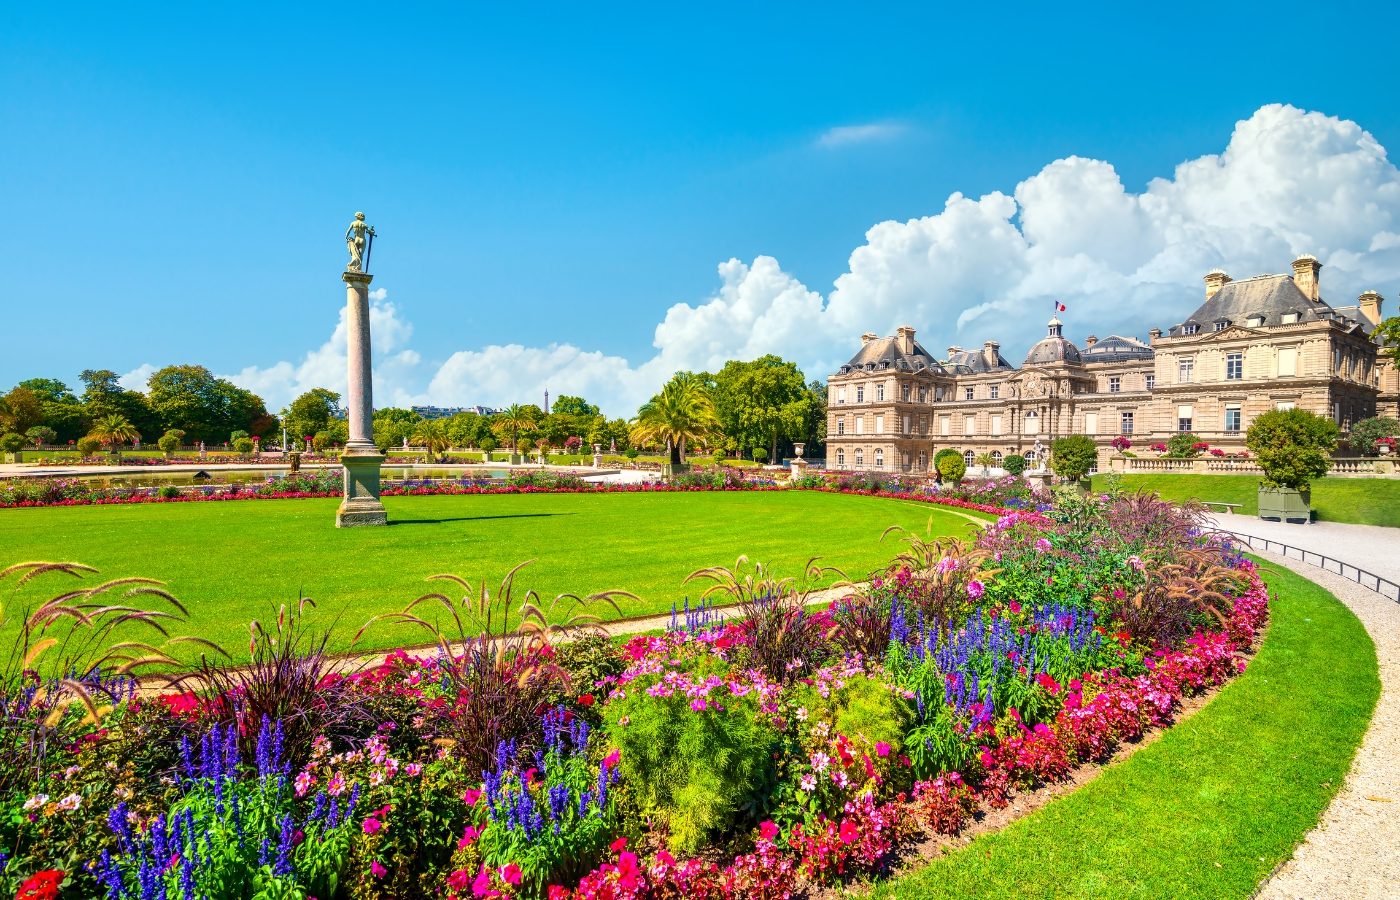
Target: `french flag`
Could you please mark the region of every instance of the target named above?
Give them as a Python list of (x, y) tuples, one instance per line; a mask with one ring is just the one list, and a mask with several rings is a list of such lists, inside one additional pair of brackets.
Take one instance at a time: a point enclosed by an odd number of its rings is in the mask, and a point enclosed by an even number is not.
[(1067, 307), (1062, 303), (1056, 300), (1057, 301), (1051, 301), (1055, 312), (1062, 312), (1066, 311)]

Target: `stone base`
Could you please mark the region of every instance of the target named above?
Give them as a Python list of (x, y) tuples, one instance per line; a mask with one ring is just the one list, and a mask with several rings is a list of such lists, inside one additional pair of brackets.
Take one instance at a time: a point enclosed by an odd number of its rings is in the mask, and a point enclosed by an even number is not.
[(380, 500), (380, 466), (386, 457), (378, 453), (359, 451), (342, 454), (340, 461), (344, 469), (344, 498), (337, 512), (336, 527), (382, 526), (388, 524), (387, 513)]

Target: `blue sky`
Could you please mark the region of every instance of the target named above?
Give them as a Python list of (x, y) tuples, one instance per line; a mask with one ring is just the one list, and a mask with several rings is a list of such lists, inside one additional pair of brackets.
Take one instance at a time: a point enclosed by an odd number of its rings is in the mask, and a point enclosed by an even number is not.
[[(489, 5), (156, 8), (8, 4), (0, 13), (0, 209), (4, 216), (6, 352), (0, 356), (0, 387), (40, 374), (75, 381), (78, 370), (196, 362), (243, 377), (277, 405), (335, 363), (329, 341), (342, 300), (343, 228), (357, 208), (380, 230), (373, 265), (392, 339), (383, 345), (380, 398), (499, 404), (551, 384), (555, 393), (590, 390), (621, 414), (663, 369), (712, 357), (656, 351), (657, 327), (675, 303), (699, 308), (733, 285), (742, 305), (744, 274), (724, 282), (715, 267), (732, 258), (754, 271), (770, 256), (787, 283), (827, 299), (874, 224), (939, 215), (950, 195), (1009, 194), (1051, 162), (1072, 156), (1109, 162), (1132, 198), (1181, 163), (1225, 150), (1237, 123), (1278, 102), (1355, 125), (1382, 147), (1400, 146), (1400, 98), (1380, 36), (1397, 32), (1397, 6), (1179, 4), (1150, 10), (999, 5), (989, 9), (809, 4), (790, 5)], [(998, 336), (1016, 360), (1044, 323), (1026, 289), (964, 271), (965, 297), (893, 306), (871, 299), (868, 325), (848, 311), (805, 345), (697, 331), (719, 356), (775, 349), (812, 368), (837, 362), (864, 329), (887, 332), (907, 314), (935, 348)], [(1363, 235), (1302, 231), (1350, 277), (1379, 277), (1392, 311), (1397, 288), (1389, 267), (1351, 259), (1376, 251)], [(1188, 312), (1202, 273), (1169, 273), (1136, 294), (1138, 315)], [(1383, 191), (1373, 234), (1400, 230), (1384, 164), (1358, 188)], [(1230, 248), (1246, 265), (1284, 249), (1276, 240)], [(623, 391), (598, 372), (613, 360), (625, 360), (636, 382)], [(1088, 227), (1078, 236), (1090, 257), (1117, 236)], [(966, 319), (967, 310), (995, 302), (1010, 324)], [(487, 349), (514, 346), (577, 352), (503, 357)], [(1291, 141), (1308, 170), (1310, 138)], [(1145, 264), (1125, 250), (1116, 273)], [(499, 366), (519, 365), (518, 379), (501, 379)], [(1183, 271), (1206, 257), (1177, 253)]]

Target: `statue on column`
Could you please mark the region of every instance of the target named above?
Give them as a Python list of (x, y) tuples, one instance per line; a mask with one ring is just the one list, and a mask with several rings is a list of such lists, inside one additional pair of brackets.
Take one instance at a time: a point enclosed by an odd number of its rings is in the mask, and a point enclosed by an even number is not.
[(357, 272), (366, 271), (375, 231), (373, 227), (368, 225), (363, 212), (356, 212), (355, 218), (346, 230), (345, 238), (350, 256), (350, 260), (346, 267), (346, 271)]

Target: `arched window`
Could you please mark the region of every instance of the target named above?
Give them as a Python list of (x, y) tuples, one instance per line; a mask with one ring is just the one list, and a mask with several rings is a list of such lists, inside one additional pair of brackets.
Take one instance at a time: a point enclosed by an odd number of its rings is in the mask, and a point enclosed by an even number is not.
[(857, 469), (863, 466), (863, 449), (857, 448), (854, 452), (854, 464)]
[(874, 465), (876, 469), (883, 469), (883, 450), (877, 448), (874, 452)]
[(837, 468), (844, 468), (845, 464), (845, 453), (844, 448), (838, 448), (836, 456)]
[(999, 451), (992, 451), (991, 456), (995, 464), (1000, 465), (1003, 460), (1003, 454)]
[(1028, 450), (1023, 454), (1024, 458), (1028, 464), (1034, 464), (1037, 460), (1037, 453), (1033, 450)]
[(963, 455), (963, 459), (966, 467), (970, 468), (974, 465), (975, 455), (972, 450), (966, 450)]
[(1026, 410), (1023, 433), (1028, 434), (1035, 434), (1039, 433), (1039, 419), (1037, 409)]

